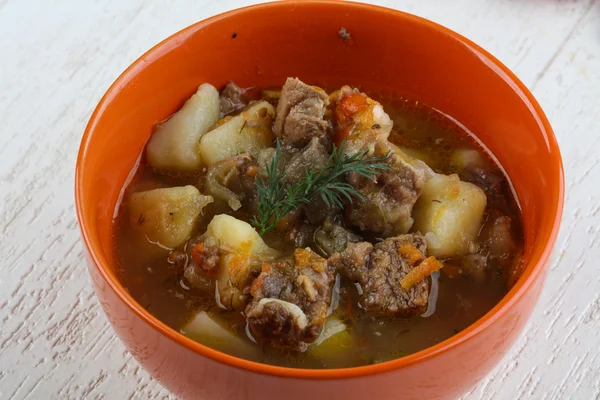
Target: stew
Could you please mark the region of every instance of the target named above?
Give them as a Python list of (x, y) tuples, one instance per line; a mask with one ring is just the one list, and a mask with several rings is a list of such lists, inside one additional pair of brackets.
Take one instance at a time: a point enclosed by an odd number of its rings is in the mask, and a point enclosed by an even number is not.
[(343, 368), (383, 362), (427, 348), (463, 330), (495, 306), (518, 277), (523, 243), (519, 208), (509, 182), (499, 166), (466, 129), (447, 116), (426, 105), (403, 98), (378, 98), (347, 86), (330, 92), (289, 77), (282, 88), (243, 89), (231, 82), (219, 92), (210, 84), (202, 84), (175, 114), (154, 129), (132, 180), (128, 185), (113, 226), (120, 278), (131, 295), (156, 318), (192, 339), (232, 355), (264, 363), (298, 368)]

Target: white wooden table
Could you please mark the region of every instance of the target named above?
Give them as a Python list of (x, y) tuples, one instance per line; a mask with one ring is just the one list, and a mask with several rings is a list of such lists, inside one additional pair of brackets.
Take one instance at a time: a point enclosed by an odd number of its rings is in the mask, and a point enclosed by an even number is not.
[[(127, 398), (173, 398), (159, 384), (148, 376), (126, 351), (108, 324), (94, 295), (84, 264), (73, 199), (74, 166), (80, 139), (91, 112), (108, 86), (132, 61), (157, 42), (188, 25), (217, 13), (254, 2), (249, 0), (122, 1), (102, 2), (57, 0), (0, 0), (0, 399)], [(565, 398), (600, 399), (600, 0), (382, 0), (377, 3), (411, 12), (443, 24), (471, 38), (497, 56), (531, 88), (548, 115), (560, 142), (566, 170), (567, 194), (563, 224), (552, 269), (540, 301), (526, 332), (498, 367), (465, 397), (469, 399)]]

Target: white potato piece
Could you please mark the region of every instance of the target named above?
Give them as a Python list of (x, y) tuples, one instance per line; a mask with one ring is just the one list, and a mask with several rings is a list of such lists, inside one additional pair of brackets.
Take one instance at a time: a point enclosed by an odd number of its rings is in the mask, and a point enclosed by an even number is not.
[(243, 290), (250, 282), (252, 271), (261, 269), (261, 261), (270, 260), (278, 256), (279, 252), (267, 246), (250, 224), (225, 214), (214, 216), (209, 224), (205, 236), (205, 245), (219, 245), (224, 251), (220, 259), (220, 264), (217, 279), (216, 295), (219, 303), (228, 310), (242, 311), (248, 303), (249, 297)]
[(455, 166), (460, 169), (464, 169), (470, 167), (487, 167), (487, 161), (481, 151), (474, 149), (462, 148), (454, 151), (451, 156), (451, 163)]
[(243, 153), (249, 153), (254, 156), (261, 150), (271, 146), (273, 139), (273, 135), (271, 127), (275, 112), (273, 106), (264, 100), (253, 104), (247, 109), (238, 115), (228, 120), (214, 129), (205, 134), (200, 141), (198, 148), (202, 159), (207, 165), (211, 165), (218, 161)]
[(199, 170), (202, 166), (202, 160), (197, 150), (198, 142), (208, 129), (218, 121), (220, 114), (219, 92), (212, 85), (203, 83), (192, 97), (187, 100), (180, 110), (159, 126), (154, 132), (147, 145), (147, 158), (150, 165), (158, 171), (187, 173)]
[(213, 201), (212, 197), (202, 195), (196, 187), (190, 185), (182, 187), (163, 188), (130, 194), (129, 203), (130, 224), (135, 231), (149, 242), (161, 247), (172, 248), (176, 247), (186, 241), (191, 234), (197, 218), (205, 206)]
[(470, 243), (476, 240), (482, 221), (487, 201), (485, 193), (476, 185), (461, 181), (457, 175), (448, 175), (437, 174), (425, 184), (422, 193), (413, 210), (413, 216), (415, 221), (414, 228), (424, 234), (427, 241), (429, 254), (436, 257), (443, 257), (458, 256), (466, 254)]
[(277, 256), (279, 252), (266, 245), (260, 236), (249, 223), (240, 220), (226, 214), (221, 214), (213, 217), (213, 218), (207, 227), (206, 236), (215, 238), (221, 246), (225, 246), (234, 251), (247, 251), (253, 255), (263, 259), (269, 259)]
[(189, 322), (181, 328), (181, 333), (190, 338), (198, 342), (206, 345), (218, 350), (238, 356), (243, 356), (251, 358), (257, 354), (257, 349), (250, 343), (244, 340), (229, 330), (223, 327), (223, 325), (216, 317), (208, 315), (205, 311), (201, 311)]

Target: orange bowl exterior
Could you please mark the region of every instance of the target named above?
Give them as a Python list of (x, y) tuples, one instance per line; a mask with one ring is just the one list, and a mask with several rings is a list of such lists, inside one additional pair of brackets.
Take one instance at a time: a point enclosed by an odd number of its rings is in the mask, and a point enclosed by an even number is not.
[[(507, 68), (474, 43), (447, 29), (426, 20), (389, 9), (355, 3), (313, 1), (271, 3), (228, 12), (190, 26), (151, 49), (124, 72), (110, 88), (94, 111), (83, 138), (77, 164), (76, 187), (77, 212), (85, 245), (88, 267), (99, 299), (113, 327), (131, 353), (147, 371), (172, 392), (184, 398), (209, 399), (289, 399), (324, 398), (431, 399), (456, 398), (481, 380), (504, 356), (524, 328), (541, 291), (562, 214), (564, 185), (561, 159), (557, 144), (545, 115), (529, 91)], [(348, 84), (385, 96), (403, 95), (422, 101), (462, 122), (493, 153), (510, 177), (522, 208), (526, 243), (523, 272), (518, 282), (495, 308), (464, 331), (441, 343), (410, 356), (377, 365), (346, 369), (318, 370), (289, 369), (255, 363), (226, 355), (187, 339), (151, 316), (126, 292), (115, 274), (111, 221), (122, 190), (155, 123), (168, 117), (205, 81), (219, 87), (231, 79), (241, 86), (281, 85), (288, 75), (328, 88)], [(353, 38), (344, 42), (337, 32), (343, 25)]]

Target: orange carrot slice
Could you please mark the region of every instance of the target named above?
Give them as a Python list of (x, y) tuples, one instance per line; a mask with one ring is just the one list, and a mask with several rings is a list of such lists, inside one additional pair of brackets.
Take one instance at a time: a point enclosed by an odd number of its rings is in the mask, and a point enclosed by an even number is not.
[(408, 291), (415, 285), (420, 282), (428, 276), (435, 272), (439, 270), (443, 267), (442, 263), (434, 257), (428, 257), (422, 262), (411, 270), (401, 281), (400, 284), (404, 289)]

